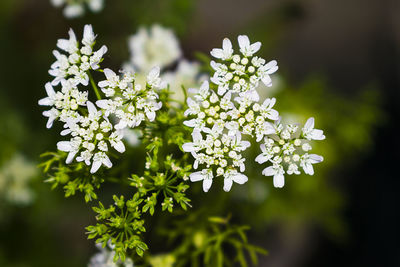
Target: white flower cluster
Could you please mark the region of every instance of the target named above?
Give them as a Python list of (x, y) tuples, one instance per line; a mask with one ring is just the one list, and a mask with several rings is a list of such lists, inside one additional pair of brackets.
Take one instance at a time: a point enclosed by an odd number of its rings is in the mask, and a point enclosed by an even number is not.
[(231, 41), (227, 38), (224, 39), (222, 48), (216, 48), (211, 51), (211, 55), (217, 59), (217, 62), (211, 60), (211, 66), (215, 71), (211, 81), (218, 86), (218, 94), (223, 95), (227, 90), (237, 93), (241, 96), (248, 95), (248, 97), (258, 101), (259, 97), (257, 92), (255, 89), (258, 87), (260, 79), (267, 87), (272, 85), (270, 74), (272, 74), (278, 69), (276, 60), (274, 60), (267, 63), (264, 59), (253, 55), (260, 49), (262, 43), (258, 42), (251, 44), (248, 37), (244, 35), (240, 35), (238, 39), (241, 55), (237, 54), (234, 54)]
[(301, 129), (296, 125), (293, 124), (283, 125), (278, 120), (274, 126), (274, 133), (264, 138), (264, 143), (260, 145), (262, 153), (255, 160), (260, 164), (267, 162), (272, 163), (272, 166), (265, 168), (262, 172), (263, 175), (268, 176), (273, 176), (273, 182), (274, 186), (280, 188), (284, 186), (284, 174), (292, 175), (293, 174), (300, 174), (300, 168), (302, 168), (306, 174), (313, 175), (314, 171), (312, 165), (323, 161), (323, 157), (315, 154), (310, 154), (308, 153), (312, 148), (309, 141), (316, 140), (324, 140), (325, 137), (322, 130), (314, 129), (314, 118), (309, 118), (303, 128)]
[[(206, 78), (200, 76), (200, 64), (196, 62), (191, 62), (181, 57), (183, 53), (180, 47), (179, 41), (172, 29), (166, 28), (154, 23), (150, 28), (141, 27), (138, 32), (130, 37), (128, 44), (130, 52), (130, 62), (124, 65), (124, 70), (131, 70), (135, 71), (139, 80), (144, 79), (148, 71), (155, 66), (159, 66), (161, 78), (168, 84), (173, 93), (172, 98), (182, 102), (186, 100), (183, 93), (182, 86), (186, 88), (196, 87), (200, 85), (201, 81), (206, 80)], [(177, 62), (177, 68), (172, 69), (164, 70)]]
[[(82, 47), (80, 48), (75, 34), (71, 28), (69, 32), (69, 39), (60, 39), (57, 43), (58, 48), (69, 54), (62, 54), (58, 51), (54, 49), (53, 53), (57, 61), (53, 63), (49, 72), (50, 75), (55, 77), (52, 82), (46, 84), (47, 97), (39, 101), (39, 105), (51, 106), (51, 109), (42, 114), (48, 118), (47, 128), (51, 128), (54, 120), (58, 119), (66, 124), (68, 118), (78, 118), (79, 114), (78, 109), (85, 106), (88, 99), (88, 92), (78, 90), (79, 85), (87, 86), (89, 83), (89, 71), (99, 69), (99, 63), (103, 60), (103, 56), (107, 51), (107, 46), (102, 46), (98, 51), (93, 52), (96, 37), (94, 33), (91, 25), (85, 25), (82, 42)], [(61, 84), (61, 90), (56, 93), (53, 87)]]
[(131, 258), (126, 258), (124, 262), (122, 262), (119, 259), (117, 263), (113, 261), (115, 255), (115, 251), (112, 250), (112, 245), (108, 245), (104, 249), (101, 244), (96, 244), (96, 247), (101, 251), (92, 256), (88, 265), (88, 267), (134, 267), (134, 264)]
[(270, 136), (276, 135), (279, 113), (273, 109), (276, 102), (276, 98), (267, 98), (261, 103), (256, 89), (261, 81), (268, 86), (272, 85), (270, 75), (278, 69), (276, 61), (265, 62), (265, 60), (253, 55), (260, 49), (261, 43), (251, 44), (247, 36), (240, 35), (238, 39), (241, 55), (235, 54), (230, 39), (224, 39), (222, 49), (218, 48), (212, 50), (211, 55), (216, 58), (219, 62), (211, 61), (211, 65), (215, 71), (214, 75), (210, 78), (211, 83), (205, 81), (198, 90), (190, 89), (194, 96), (187, 99), (188, 108), (185, 112), (185, 116), (195, 117), (184, 122), (185, 125), (193, 128), (192, 136), (193, 142), (184, 144), (182, 148), (186, 152), (190, 152), (195, 159), (194, 166), (195, 170), (202, 164), (202, 169), (189, 175), (192, 182), (203, 180), (203, 189), (206, 193), (211, 187), (214, 177), (222, 176), (224, 180), (224, 190), (229, 192), (234, 182), (241, 184), (247, 182), (248, 178), (243, 173), (245, 169), (245, 159), (242, 154), (250, 145), (250, 142), (242, 140), (242, 135), (252, 137), (258, 142), (262, 141), (264, 137), (268, 141)]
[(56, 7), (60, 7), (64, 5), (65, 5), (63, 12), (64, 16), (68, 18), (75, 18), (84, 15), (85, 11), (85, 4), (87, 5), (92, 12), (100, 12), (103, 8), (104, 4), (104, 0), (51, 0), (51, 3)]
[(62, 81), (67, 81), (72, 86), (76, 86), (80, 84), (87, 86), (89, 81), (88, 70), (95, 70), (99, 68), (99, 64), (103, 59), (104, 54), (107, 52), (107, 46), (102, 46), (98, 51), (92, 51), (95, 43), (96, 36), (91, 25), (85, 25), (84, 29), (83, 38), (81, 42), (82, 46), (79, 43), (74, 32), (71, 28), (69, 34), (69, 39), (59, 39), (57, 43), (57, 47), (68, 54), (63, 54), (56, 50), (52, 51), (57, 60), (51, 66), (51, 68), (48, 73), (56, 78), (50, 83), (54, 86), (57, 85)]
[(0, 195), (3, 199), (1, 200), (17, 205), (26, 205), (31, 203), (34, 199), (34, 193), (32, 189), (29, 185), (33, 177), (37, 174), (37, 170), (34, 163), (27, 160), (23, 155), (19, 154), (15, 154), (10, 160), (6, 161), (0, 169)]
[[(71, 163), (75, 157), (77, 162), (84, 162), (91, 167), (90, 172), (95, 173), (103, 165), (111, 169), (112, 163), (107, 154), (111, 148), (121, 153), (125, 152), (125, 146), (122, 141), (124, 128), (133, 128), (139, 126), (144, 120), (153, 121), (156, 115), (156, 111), (161, 108), (161, 102), (157, 102), (158, 96), (155, 90), (166, 86), (159, 76), (159, 68), (153, 68), (148, 75), (145, 86), (135, 82), (134, 73), (124, 72), (122, 78), (110, 69), (99, 70), (99, 65), (106, 50), (105, 46), (97, 52), (92, 52), (96, 37), (91, 26), (86, 24), (82, 42), (83, 46), (80, 50), (74, 34), (70, 29), (70, 40), (62, 39), (57, 42), (58, 47), (70, 53), (68, 57), (54, 51), (57, 61), (53, 64), (49, 73), (57, 78), (45, 86), (48, 96), (38, 101), (40, 105), (51, 106), (50, 110), (43, 112), (44, 116), (48, 117), (47, 128), (52, 127), (53, 122), (57, 119), (64, 123), (64, 129), (61, 133), (62, 136), (71, 135), (70, 141), (60, 141), (57, 145), (58, 149), (68, 153), (66, 164)], [(88, 99), (89, 91), (78, 88), (89, 84), (91, 70), (97, 70), (105, 72), (106, 80), (97, 83), (106, 97), (100, 100), (100, 94), (94, 80), (90, 80), (98, 98), (96, 104), (99, 109)], [(111, 116), (117, 118), (118, 122), (115, 126), (109, 118)], [(53, 87), (61, 84), (61, 90), (56, 92)], [(70, 72), (70, 68), (78, 71)]]
[(114, 126), (116, 129), (121, 130), (127, 127), (132, 128), (140, 125), (146, 118), (150, 121), (154, 120), (156, 115), (156, 111), (160, 109), (163, 103), (157, 101), (158, 95), (154, 89), (161, 89), (165, 87), (165, 83), (159, 78), (159, 67), (154, 67), (147, 76), (147, 82), (146, 87), (136, 83), (133, 74), (129, 72), (124, 72), (122, 80), (115, 72), (109, 69), (105, 69), (104, 72), (107, 80), (98, 83), (106, 97), (111, 97), (113, 98), (99, 100), (96, 102), (97, 106), (105, 110), (105, 115), (108, 116), (111, 114), (115, 115), (119, 120), (118, 124)]
[(162, 69), (173, 63), (181, 57), (182, 53), (179, 42), (172, 29), (165, 28), (159, 25), (155, 24), (148, 29), (144, 27), (141, 27), (138, 32), (129, 38), (129, 45), (131, 56), (131, 62), (135, 71), (142, 72), (147, 72), (154, 67), (158, 66)]

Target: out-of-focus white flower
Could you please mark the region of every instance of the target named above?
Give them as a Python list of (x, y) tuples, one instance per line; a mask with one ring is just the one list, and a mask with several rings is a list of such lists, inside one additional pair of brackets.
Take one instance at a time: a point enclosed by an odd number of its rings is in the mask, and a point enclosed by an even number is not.
[(79, 17), (84, 15), (85, 11), (85, 5), (87, 5), (91, 11), (96, 12), (98, 12), (102, 10), (104, 5), (104, 0), (50, 0), (51, 3), (56, 7), (60, 7), (64, 5), (65, 3), (65, 6), (63, 12), (64, 16), (68, 18), (74, 18)]
[(135, 70), (139, 72), (147, 72), (154, 67), (158, 66), (162, 69), (178, 60), (182, 54), (178, 41), (172, 30), (163, 27), (159, 25), (153, 25), (149, 30), (143, 27), (134, 35), (129, 38), (129, 45), (131, 56), (131, 62), (133, 65)]
[(34, 197), (34, 193), (30, 187), (30, 182), (37, 172), (35, 165), (20, 154), (15, 154), (11, 159), (3, 163), (0, 169), (0, 197), (11, 204), (20, 205), (25, 205), (29, 204), (33, 201)]
[(89, 0), (88, 5), (91, 11), (95, 12), (99, 12), (103, 9), (104, 5), (104, 0)]
[(172, 98), (179, 101), (183, 102), (185, 101), (184, 97), (185, 97), (182, 87), (186, 89), (197, 87), (205, 80), (208, 78), (205, 75), (201, 76), (199, 75), (200, 71), (200, 64), (196, 62), (190, 62), (184, 59), (179, 61), (178, 65), (175, 71), (169, 71), (162, 75), (162, 79), (168, 84), (170, 89), (173, 93)]
[(114, 263), (113, 259), (115, 255), (115, 251), (111, 250), (107, 245), (104, 249), (100, 244), (96, 244), (96, 247), (101, 251), (92, 256), (88, 265), (88, 267), (134, 267), (134, 264), (131, 258), (126, 258), (124, 262), (119, 261), (115, 262)]
[(64, 16), (68, 18), (75, 18), (79, 17), (83, 15), (85, 10), (84, 11), (84, 6), (81, 4), (70, 4), (65, 7), (63, 11)]

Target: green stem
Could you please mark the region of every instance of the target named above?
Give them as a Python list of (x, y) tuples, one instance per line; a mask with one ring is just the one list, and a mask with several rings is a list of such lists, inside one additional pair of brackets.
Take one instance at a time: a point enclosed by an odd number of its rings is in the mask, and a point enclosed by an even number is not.
[(90, 72), (89, 70), (88, 75), (90, 79), (91, 84), (95, 92), (97, 99), (100, 100), (102, 99), (100, 93), (100, 91), (98, 89), (97, 85), (96, 85), (94, 80)]

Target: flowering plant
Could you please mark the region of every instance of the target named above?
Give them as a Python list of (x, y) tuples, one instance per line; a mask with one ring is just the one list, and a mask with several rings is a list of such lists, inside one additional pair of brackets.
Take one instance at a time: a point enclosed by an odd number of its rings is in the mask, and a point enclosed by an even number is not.
[[(114, 261), (145, 263), (157, 262), (161, 256), (148, 256), (143, 253), (149, 248), (145, 240), (146, 222), (160, 210), (170, 212), (172, 220), (177, 220), (178, 210), (186, 210), (192, 206), (188, 190), (192, 185), (187, 181), (202, 181), (204, 192), (208, 192), (215, 178), (223, 177), (223, 191), (230, 191), (234, 183), (245, 184), (249, 179), (246, 175), (246, 151), (254, 142), (259, 144), (261, 154), (253, 159), (260, 164), (271, 164), (262, 171), (262, 175), (273, 176), (274, 187), (284, 187), (284, 175), (300, 174), (301, 168), (306, 174), (313, 175), (313, 165), (324, 160), (320, 155), (309, 154), (311, 141), (325, 139), (322, 130), (314, 129), (314, 118), (308, 119), (303, 128), (296, 124), (283, 124), (275, 108), (276, 98), (260, 99), (258, 84), (272, 85), (271, 75), (278, 70), (276, 61), (267, 62), (262, 58), (255, 55), (261, 47), (260, 41), (252, 44), (246, 35), (238, 36), (239, 53), (235, 53), (231, 40), (224, 38), (222, 48), (214, 48), (210, 53), (215, 59), (210, 64), (213, 70), (206, 79), (197, 77), (192, 80), (196, 88), (176, 87), (176, 82), (166, 82), (163, 77), (179, 80), (176, 75), (162, 72), (162, 68), (178, 59), (182, 53), (172, 37), (161, 28), (153, 28), (151, 36), (140, 33), (130, 41), (133, 52), (131, 62), (118, 73), (108, 68), (102, 68), (104, 56), (107, 52), (107, 46), (96, 47), (96, 36), (91, 25), (85, 25), (82, 40), (78, 41), (74, 31), (70, 30), (68, 39), (60, 39), (57, 43), (58, 50), (53, 52), (56, 59), (48, 72), (54, 79), (45, 85), (47, 96), (39, 101), (39, 105), (50, 107), (42, 114), (48, 118), (47, 128), (51, 128), (57, 120), (62, 126), (61, 135), (63, 139), (57, 143), (57, 151), (43, 154), (46, 159), (41, 165), (49, 177), (46, 181), (55, 187), (63, 186), (66, 198), (82, 191), (86, 202), (97, 200), (105, 184), (114, 182), (128, 187), (128, 194), (113, 195), (111, 205), (105, 205), (100, 201), (93, 207), (97, 223), (86, 228), (89, 239), (96, 239), (106, 250), (111, 249)], [(207, 266), (221, 266), (231, 263), (223, 248), (229, 244), (235, 249), (237, 256), (236, 260), (246, 267), (244, 251), (250, 253), (252, 260), (256, 261), (256, 254), (264, 250), (247, 243), (246, 233), (247, 227), (232, 225), (229, 218), (210, 216), (205, 221), (200, 211), (195, 216), (180, 220), (188, 227), (195, 221), (199, 229), (193, 230), (196, 236), (183, 237), (184, 242), (173, 250), (173, 263), (182, 267), (189, 261), (197, 261), (201, 257)], [(169, 55), (160, 60), (151, 60), (143, 54), (142, 46), (148, 41), (160, 46), (152, 38), (155, 34), (171, 41), (163, 51)], [(129, 143), (128, 139), (132, 130), (138, 132), (145, 151)], [(132, 169), (132, 160), (143, 162), (143, 169)], [(183, 91), (185, 102), (179, 101), (174, 93)], [(175, 239), (183, 233), (170, 231), (170, 239)], [(156, 62), (162, 66), (153, 66)]]

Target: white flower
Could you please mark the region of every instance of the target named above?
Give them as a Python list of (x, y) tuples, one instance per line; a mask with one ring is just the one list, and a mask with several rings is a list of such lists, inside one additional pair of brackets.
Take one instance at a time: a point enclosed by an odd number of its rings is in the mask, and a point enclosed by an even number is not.
[(269, 119), (275, 121), (279, 119), (279, 113), (275, 110), (271, 108), (276, 104), (276, 99), (274, 98), (267, 98), (263, 103), (261, 106), (261, 107), (260, 111), (263, 116), (264, 117)]
[(250, 44), (250, 42), (248, 36), (244, 35), (239, 35), (238, 38), (239, 45), (240, 47), (240, 51), (244, 56), (249, 57), (254, 55), (261, 47), (261, 43), (259, 42), (253, 43), (255, 44)]
[(235, 182), (239, 184), (243, 184), (247, 182), (248, 181), (248, 177), (243, 174), (239, 173), (235, 170), (234, 169), (230, 169), (224, 173), (224, 184), (223, 189), (225, 192), (229, 192), (232, 186), (233, 182)]
[(274, 166), (270, 166), (266, 168), (262, 171), (262, 174), (266, 176), (273, 176), (273, 181), (274, 187), (278, 188), (282, 188), (284, 185), (284, 173), (285, 173), (282, 166), (277, 164), (272, 165)]
[(92, 56), (90, 58), (90, 67), (94, 70), (98, 69), (99, 68), (99, 64), (102, 60), (105, 53), (106, 54), (108, 50), (108, 49), (104, 44), (98, 51), (94, 52)]
[(186, 60), (180, 60), (177, 67), (175, 71), (170, 71), (165, 73), (160, 77), (171, 87), (169, 87), (174, 94), (172, 96), (173, 99), (183, 102), (185, 101), (184, 97), (185, 97), (182, 87), (186, 89), (187, 88), (197, 87), (203, 81), (207, 78), (206, 75), (200, 75), (200, 64), (196, 62), (190, 62)]
[(318, 129), (314, 129), (314, 118), (312, 117), (308, 119), (305, 125), (302, 130), (303, 135), (306, 139), (311, 140), (323, 140), (325, 139), (325, 135), (324, 135), (322, 130)]
[(194, 152), (198, 151), (203, 148), (203, 139), (201, 134), (199, 130), (194, 130), (192, 134), (193, 142), (183, 144), (182, 147), (183, 151), (186, 152)]
[(69, 152), (66, 161), (66, 163), (69, 164), (72, 162), (76, 154), (78, 153), (81, 142), (81, 139), (79, 138), (74, 138), (70, 141), (61, 141), (57, 143), (57, 146), (58, 150), (66, 152)]
[(214, 48), (210, 53), (213, 57), (224, 60), (227, 60), (231, 58), (233, 53), (232, 45), (231, 41), (227, 38), (226, 37), (223, 41), (222, 49), (218, 48)]
[(257, 72), (265, 86), (271, 87), (272, 85), (272, 81), (269, 75), (273, 74), (274, 73), (278, 70), (277, 61), (273, 60), (260, 67)]
[(56, 94), (51, 84), (52, 83), (46, 83), (45, 88), (46, 92), (48, 96), (44, 98), (39, 100), (38, 104), (40, 105), (47, 106), (53, 106), (56, 100)]
[(68, 33), (69, 33), (69, 39), (59, 39), (57, 42), (57, 47), (64, 51), (70, 53), (68, 54), (72, 54), (78, 51), (78, 44), (75, 33), (74, 32), (71, 28)]
[(98, 169), (103, 165), (107, 167), (107, 168), (111, 168), (112, 167), (112, 163), (107, 155), (103, 152), (97, 152), (93, 157), (93, 161), (92, 166), (90, 172), (93, 173), (97, 172)]
[(93, 31), (93, 29), (91, 25), (85, 25), (84, 27), (84, 31), (83, 35), (82, 44), (86, 46), (93, 46), (96, 38), (96, 36)]
[(48, 121), (46, 125), (47, 128), (51, 128), (53, 124), (54, 121), (58, 118), (60, 113), (57, 109), (53, 108), (52, 109), (42, 112), (43, 116), (48, 117)]
[(265, 144), (261, 144), (260, 147), (262, 151), (262, 154), (258, 155), (255, 160), (257, 163), (262, 164), (268, 161), (273, 158), (273, 153), (269, 148), (267, 151)]
[(300, 160), (300, 165), (303, 169), (306, 174), (312, 175), (314, 174), (314, 170), (312, 164), (314, 164), (319, 163), (323, 161), (323, 157), (319, 155), (313, 154), (309, 154), (307, 153), (303, 155)]
[(212, 170), (208, 169), (203, 169), (202, 171), (198, 171), (193, 173), (191, 173), (189, 177), (192, 182), (200, 181), (203, 180), (203, 190), (204, 192), (208, 192), (212, 184), (213, 180), (213, 175)]
[(161, 89), (166, 87), (166, 83), (161, 80), (160, 75), (160, 67), (157, 66), (157, 67), (152, 68), (147, 76), (147, 83), (151, 86)]

